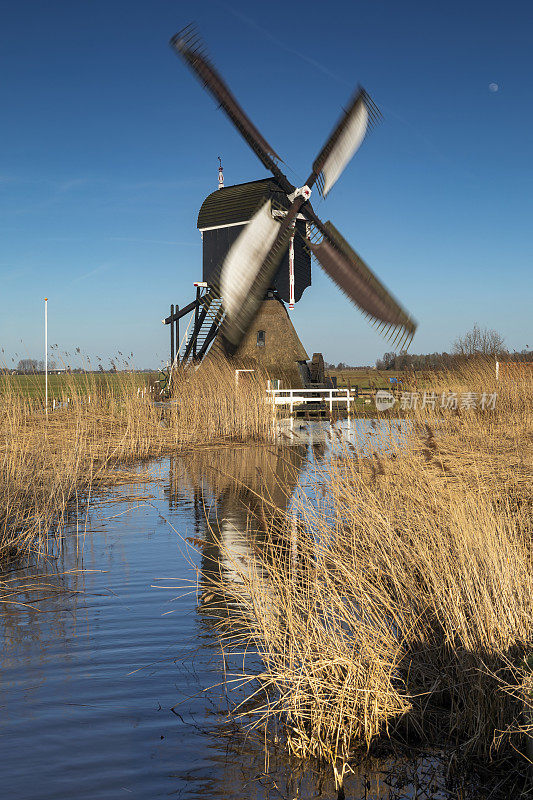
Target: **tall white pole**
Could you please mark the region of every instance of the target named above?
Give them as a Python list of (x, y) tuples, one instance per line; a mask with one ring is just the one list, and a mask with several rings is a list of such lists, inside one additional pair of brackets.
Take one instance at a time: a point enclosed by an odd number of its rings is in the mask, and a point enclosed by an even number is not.
[(293, 310), (295, 301), (295, 287), (294, 264), (294, 244), (295, 226), (295, 222), (293, 222), (291, 228), (291, 234), (289, 244), (289, 310)]
[(47, 299), (45, 296), (45, 407), (46, 417), (48, 414), (48, 346), (47, 344), (48, 334), (47, 327), (48, 329), (47, 320)]

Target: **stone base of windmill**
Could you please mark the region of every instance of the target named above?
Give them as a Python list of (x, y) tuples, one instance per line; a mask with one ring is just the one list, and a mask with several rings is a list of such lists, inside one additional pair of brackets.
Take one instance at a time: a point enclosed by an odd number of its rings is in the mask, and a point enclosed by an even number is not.
[[(235, 369), (253, 370), (269, 379), (273, 388), (284, 389), (325, 389), (336, 388), (329, 379), (325, 377), (324, 361), (321, 353), (315, 353), (310, 361), (307, 353), (296, 331), (283, 302), (274, 293), (269, 292), (238, 349), (231, 359)], [(223, 350), (216, 340), (206, 358), (207, 364), (212, 358), (217, 359)], [(325, 406), (322, 399), (314, 403), (305, 403), (305, 411), (311, 413), (320, 411)]]
[(307, 363), (309, 357), (300, 340), (283, 302), (271, 294), (263, 302), (248, 332), (241, 343), (234, 357), (234, 361), (247, 368), (257, 369), (266, 372), (272, 381), (281, 381), (282, 388), (304, 388), (305, 384), (301, 367)]

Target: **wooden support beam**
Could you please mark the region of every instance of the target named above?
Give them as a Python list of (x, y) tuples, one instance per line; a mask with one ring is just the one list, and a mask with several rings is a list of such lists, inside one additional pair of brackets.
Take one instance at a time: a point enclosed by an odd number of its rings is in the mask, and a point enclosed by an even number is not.
[[(195, 328), (196, 334), (193, 338), (193, 358), (197, 357), (196, 356), (196, 347), (197, 333), (198, 333), (202, 323), (198, 324), (199, 316), (200, 294), (201, 290), (200, 287), (197, 287), (196, 292), (196, 297), (195, 320)], [(205, 306), (203, 311), (207, 312), (207, 306)], [(202, 322), (205, 317), (205, 313), (201, 312), (203, 313)]]
[(186, 361), (192, 349), (193, 353), (193, 358), (196, 358), (196, 346), (197, 338), (202, 326), (208, 310), (209, 306), (206, 304), (200, 313), (195, 315), (195, 322), (193, 330), (186, 347), (183, 356), (183, 361)]
[[(170, 361), (171, 367), (174, 363), (174, 326), (171, 322), (170, 329)], [(174, 306), (172, 303), (170, 306), (170, 318), (173, 319), (174, 317)]]
[(174, 320), (178, 320), (195, 309), (198, 301), (196, 299), (179, 311), (175, 312), (172, 317), (170, 316), (162, 320), (163, 324), (170, 324)]

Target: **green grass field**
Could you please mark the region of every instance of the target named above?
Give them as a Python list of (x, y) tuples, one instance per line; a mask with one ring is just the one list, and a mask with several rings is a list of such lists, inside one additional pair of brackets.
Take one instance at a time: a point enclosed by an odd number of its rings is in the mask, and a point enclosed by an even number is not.
[(329, 377), (336, 377), (338, 389), (343, 389), (347, 388), (354, 389), (356, 385), (361, 389), (372, 389), (389, 388), (391, 385), (389, 378), (394, 377), (402, 380), (403, 386), (412, 383), (411, 373), (395, 370), (386, 371), (368, 370), (346, 369), (342, 370), (332, 369), (327, 369), (325, 374)]
[[(69, 394), (69, 389), (75, 387), (82, 393), (84, 389), (88, 395), (95, 388), (100, 388), (112, 393), (122, 380), (122, 386), (125, 378), (123, 373), (80, 373), (68, 374), (63, 373), (48, 375), (48, 392), (49, 400), (58, 399)], [(16, 375), (0, 375), (0, 395), (9, 392), (37, 399), (45, 397), (45, 376), (41, 374), (20, 374)], [(147, 385), (150, 373), (135, 373), (131, 376), (135, 386), (143, 387)]]
[[(48, 379), (48, 396), (50, 402), (67, 397), (74, 391), (89, 395), (99, 389), (111, 394), (115, 394), (124, 390), (125, 382), (131, 380), (134, 388), (147, 386), (150, 381), (159, 377), (157, 373), (138, 373), (128, 374), (120, 373), (99, 373), (49, 374)], [(359, 397), (356, 403), (356, 409), (366, 412), (365, 403), (373, 389), (390, 388), (409, 391), (424, 389), (424, 375), (420, 372), (415, 374), (408, 372), (346, 369), (342, 370), (328, 369), (325, 375), (337, 378), (338, 389), (355, 389), (357, 385), (367, 397)], [(7, 375), (0, 375), (0, 395), (10, 393), (44, 401), (45, 393), (45, 378), (43, 374), (29, 374)], [(396, 376), (398, 383), (391, 384), (389, 379)]]
[[(375, 405), (372, 397), (376, 389), (391, 389), (398, 392), (407, 391), (423, 392), (429, 385), (429, 377), (427, 373), (421, 371), (417, 372), (394, 370), (381, 371), (375, 370), (345, 369), (341, 370), (333, 369), (327, 369), (325, 374), (329, 377), (337, 377), (337, 388), (355, 390), (356, 385), (362, 393), (354, 401), (353, 411), (358, 415), (367, 417), (375, 415)], [(396, 378), (396, 382), (391, 383), (390, 378)], [(398, 415), (398, 405), (393, 412)]]

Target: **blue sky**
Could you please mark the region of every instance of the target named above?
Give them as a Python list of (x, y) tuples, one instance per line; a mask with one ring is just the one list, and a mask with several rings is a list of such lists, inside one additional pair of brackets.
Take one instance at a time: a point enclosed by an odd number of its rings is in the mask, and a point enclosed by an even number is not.
[[(444, 350), (475, 322), (500, 330), (509, 347), (533, 346), (532, 319), (533, 7), (530, 2), (425, 2), (374, 0), (259, 4), (241, 0), (196, 2), (121, 0), (3, 2), (0, 29), (0, 343), (5, 363), (23, 356), (42, 357), (43, 297), (49, 296), (50, 341), (71, 354), (76, 347), (91, 357), (134, 352), (137, 367), (155, 365), (168, 356), (168, 329), (160, 323), (171, 302), (188, 303), (201, 273), (201, 242), (195, 219), (203, 198), (216, 187), (218, 156), (223, 158), (226, 185), (264, 177), (268, 173), (167, 44), (171, 34), (195, 19), (212, 58), (255, 123), (289, 166), (289, 178), (304, 182), (312, 162), (357, 82), (363, 84), (383, 112), (383, 122), (367, 139), (325, 202), (316, 198), (315, 208), (323, 219), (330, 219), (420, 323), (411, 351)], [(322, 351), (326, 360), (370, 364), (389, 347), (316, 266), (311, 285), (292, 315), (307, 352)]]

